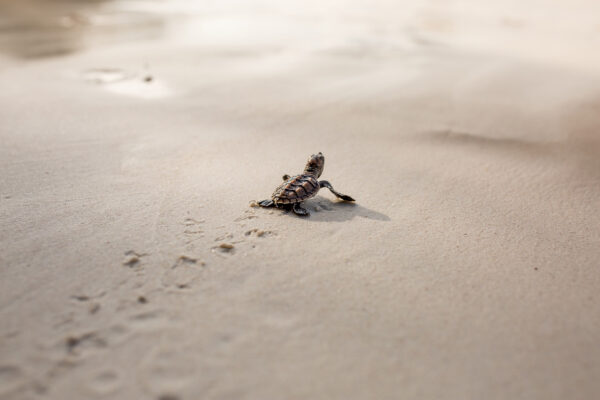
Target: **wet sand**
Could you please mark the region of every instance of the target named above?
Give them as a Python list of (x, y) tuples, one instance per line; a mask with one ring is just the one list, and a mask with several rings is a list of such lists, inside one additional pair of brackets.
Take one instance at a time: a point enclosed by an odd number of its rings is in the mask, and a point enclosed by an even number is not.
[[(190, 5), (185, 3), (119, 2), (68, 3), (40, 14), (33, 0), (28, 14), (3, 2), (0, 22), (8, 33), (0, 42), (0, 398), (5, 399), (366, 399), (591, 399), (600, 391), (599, 245), (600, 241), (600, 75), (598, 6), (590, 1), (566, 8), (558, 2), (523, 2), (491, 6), (477, 2), (351, 3), (333, 2), (324, 9), (309, 1), (298, 11), (273, 1)], [(321, 150), (326, 158), (323, 178), (358, 201), (344, 204), (325, 190), (306, 204), (310, 218), (248, 205), (269, 196), (284, 174), (300, 173), (308, 156)], [(61, 39), (44, 45), (48, 29)]]

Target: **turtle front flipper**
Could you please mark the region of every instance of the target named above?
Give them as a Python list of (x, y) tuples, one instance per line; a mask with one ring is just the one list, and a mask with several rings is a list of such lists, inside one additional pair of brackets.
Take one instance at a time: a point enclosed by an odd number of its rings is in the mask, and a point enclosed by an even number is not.
[(323, 180), (319, 182), (320, 187), (323, 188), (327, 188), (336, 196), (341, 199), (345, 201), (355, 201), (351, 196), (345, 195), (340, 193), (336, 191), (328, 181)]
[(259, 202), (257, 203), (262, 207), (274, 207), (275, 205), (272, 199), (267, 199)]
[(295, 214), (301, 216), (309, 216), (310, 214), (307, 210), (300, 205), (300, 203), (295, 203), (292, 209)]

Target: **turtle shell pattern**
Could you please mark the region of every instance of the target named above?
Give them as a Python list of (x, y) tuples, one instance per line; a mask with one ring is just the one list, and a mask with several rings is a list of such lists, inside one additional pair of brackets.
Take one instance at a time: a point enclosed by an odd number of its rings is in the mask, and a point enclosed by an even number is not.
[(305, 175), (297, 175), (291, 177), (276, 188), (272, 195), (272, 199), (275, 204), (293, 204), (302, 202), (316, 195), (320, 188), (318, 180), (313, 176), (303, 174)]

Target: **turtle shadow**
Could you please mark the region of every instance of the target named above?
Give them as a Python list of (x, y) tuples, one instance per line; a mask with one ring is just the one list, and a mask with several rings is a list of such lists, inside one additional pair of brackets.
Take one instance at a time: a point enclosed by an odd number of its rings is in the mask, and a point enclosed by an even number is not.
[(304, 203), (304, 207), (310, 212), (310, 217), (306, 218), (311, 221), (318, 222), (340, 222), (350, 220), (356, 217), (360, 217), (380, 221), (390, 221), (390, 218), (386, 215), (353, 202), (339, 201), (332, 201), (318, 195), (316, 198), (309, 200)]

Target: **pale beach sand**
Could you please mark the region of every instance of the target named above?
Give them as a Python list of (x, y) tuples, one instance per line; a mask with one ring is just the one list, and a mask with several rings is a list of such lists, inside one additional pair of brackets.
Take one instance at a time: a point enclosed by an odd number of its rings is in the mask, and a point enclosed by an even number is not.
[[(596, 2), (527, 1), (299, 2), (296, 7), (277, 1), (214, 2), (152, 1), (70, 3), (2, 0), (0, 8), (0, 399), (264, 399), (592, 399), (600, 396), (600, 28), (600, 5)], [(326, 158), (323, 178), (358, 200), (355, 205), (339, 202), (325, 189), (305, 205), (313, 215), (306, 219), (276, 210), (249, 207), (249, 201), (267, 198), (285, 174), (300, 173), (309, 154), (322, 151)]]

